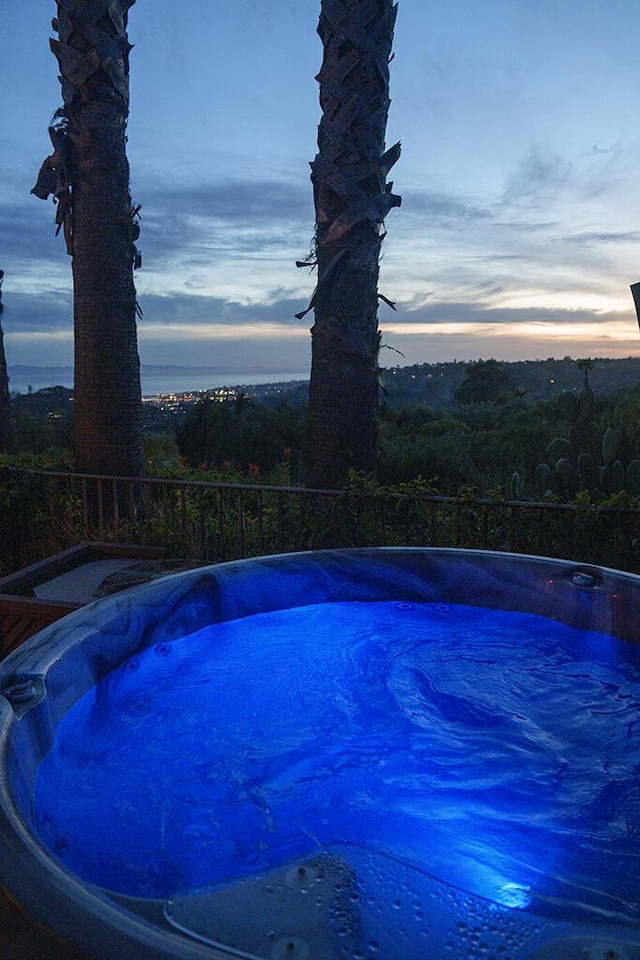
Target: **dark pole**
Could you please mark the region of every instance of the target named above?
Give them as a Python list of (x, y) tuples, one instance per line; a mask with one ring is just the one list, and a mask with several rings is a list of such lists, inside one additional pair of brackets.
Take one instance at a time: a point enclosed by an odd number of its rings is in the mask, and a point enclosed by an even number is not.
[[(9, 387), (9, 381), (3, 340), (4, 334), (0, 323), (0, 452), (6, 453), (13, 451), (14, 438), (13, 420)], [(4, 271), (0, 269), (0, 318), (4, 308), (2, 302), (2, 285), (4, 278)]]

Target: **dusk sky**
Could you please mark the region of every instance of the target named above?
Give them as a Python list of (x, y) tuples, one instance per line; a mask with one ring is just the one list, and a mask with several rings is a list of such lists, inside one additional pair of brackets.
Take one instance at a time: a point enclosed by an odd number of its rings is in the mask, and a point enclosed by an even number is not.
[[(628, 285), (640, 279), (640, 68), (637, 51), (640, 4), (635, 0), (400, 0), (396, 27), (387, 145), (402, 140), (402, 156), (391, 173), (403, 207), (389, 212), (379, 291), (398, 304), (396, 314), (381, 302), (382, 366), (484, 358), (515, 359), (638, 355), (640, 337)], [(133, 201), (142, 204), (142, 267), (135, 276), (143, 316), (138, 328), (141, 363), (216, 367), (224, 383), (305, 377), (309, 369), (311, 316), (294, 319), (312, 295), (316, 277), (294, 263), (309, 252), (315, 224), (308, 164), (315, 154), (319, 111), (317, 81), (322, 52), (316, 29), (320, 4), (309, 0), (182, 0), (138, 0), (130, 11), (131, 97), (128, 146)], [(5, 271), (3, 330), (8, 364), (63, 365), (72, 363), (71, 269), (62, 237), (54, 238), (54, 206), (29, 195), (43, 158), (52, 151), (46, 128), (61, 101), (56, 62), (48, 46), (54, 0), (5, 0), (0, 85), (4, 92), (0, 192), (0, 267)]]

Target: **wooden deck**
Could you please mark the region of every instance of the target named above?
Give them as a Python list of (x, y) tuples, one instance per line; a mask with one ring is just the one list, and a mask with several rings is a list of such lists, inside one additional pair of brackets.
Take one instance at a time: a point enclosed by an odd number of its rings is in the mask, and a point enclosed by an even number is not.
[(24, 598), (8, 596), (0, 594), (0, 660), (34, 634), (56, 620), (77, 609), (78, 604), (55, 603)]
[(0, 579), (0, 660), (32, 635), (52, 623), (82, 606), (93, 597), (82, 597), (72, 592), (65, 598), (63, 589), (61, 595), (55, 598), (38, 596), (38, 591), (46, 593), (45, 586), (67, 575), (80, 574), (83, 568), (98, 561), (112, 560), (132, 564), (143, 561), (156, 561), (162, 559), (164, 552), (162, 547), (101, 543), (92, 543), (76, 546)]

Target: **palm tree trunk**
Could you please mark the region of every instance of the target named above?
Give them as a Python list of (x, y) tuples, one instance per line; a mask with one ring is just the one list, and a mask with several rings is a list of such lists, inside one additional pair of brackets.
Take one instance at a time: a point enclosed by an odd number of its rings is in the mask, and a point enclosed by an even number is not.
[(141, 387), (136, 325), (137, 306), (133, 270), (139, 256), (134, 243), (139, 233), (129, 190), (129, 167), (125, 149), (129, 94), (129, 45), (126, 31), (128, 10), (136, 0), (57, 0), (58, 18), (53, 22), (60, 38), (50, 42), (60, 68), (64, 106), (50, 131), (55, 152), (45, 163), (34, 191), (39, 196), (53, 193), (58, 203), (57, 222), (63, 228), (72, 262), (74, 293), (74, 404), (76, 469), (82, 472), (139, 476), (143, 467)]
[(389, 65), (397, 6), (390, 0), (322, 0), (318, 31), (325, 51), (319, 78), (322, 115), (318, 135), (318, 153), (311, 166), (316, 218), (315, 250), (319, 280), (311, 304), (314, 308), (310, 400), (308, 481), (313, 487), (342, 488), (350, 469), (367, 473), (375, 472), (377, 456), (378, 360), (380, 337), (377, 318), (379, 261), (384, 219), (391, 207), (400, 206), (400, 197), (393, 195), (385, 177), (400, 155), (400, 143), (385, 152), (385, 134), (389, 103)]

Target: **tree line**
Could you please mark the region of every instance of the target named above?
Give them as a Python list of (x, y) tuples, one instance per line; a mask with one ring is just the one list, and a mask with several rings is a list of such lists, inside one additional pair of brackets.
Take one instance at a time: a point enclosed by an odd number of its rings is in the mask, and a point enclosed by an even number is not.
[[(585, 495), (595, 502), (608, 498), (640, 499), (640, 437), (636, 429), (640, 413), (640, 381), (610, 394), (592, 390), (578, 361), (571, 361), (574, 386), (541, 400), (535, 391), (524, 390), (509, 372), (510, 365), (480, 360), (455, 370), (454, 387), (446, 403), (431, 404), (430, 374), (423, 375), (418, 394), (409, 394), (404, 385), (420, 382), (418, 376), (405, 373), (397, 390), (390, 388), (381, 395), (376, 472), (350, 474), (351, 481), (376, 478), (380, 484), (395, 488), (410, 485), (445, 496), (468, 495), (530, 500), (552, 499), (566, 502)], [(292, 485), (306, 484), (308, 473), (308, 401), (298, 389), (276, 401), (263, 401), (243, 394), (222, 402), (206, 395), (179, 414), (164, 412), (150, 405), (144, 427), (145, 470), (150, 475)], [(69, 390), (59, 387), (13, 398), (16, 445), (21, 454), (42, 456), (41, 464), (69, 468), (72, 458), (74, 404)]]

